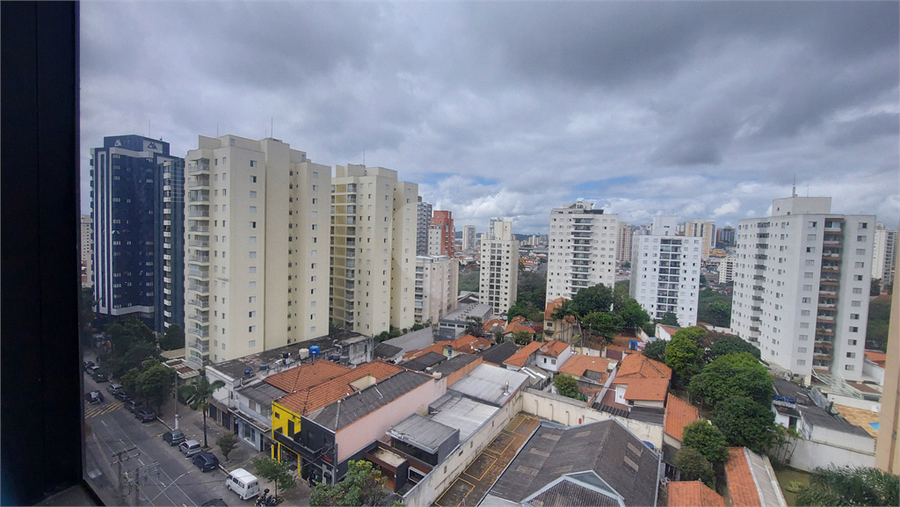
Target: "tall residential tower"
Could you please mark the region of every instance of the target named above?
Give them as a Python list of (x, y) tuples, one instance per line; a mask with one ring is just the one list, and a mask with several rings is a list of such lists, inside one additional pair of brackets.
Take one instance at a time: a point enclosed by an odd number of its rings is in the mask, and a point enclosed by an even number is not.
[(551, 301), (560, 297), (571, 299), (581, 288), (593, 286), (602, 283), (612, 289), (615, 282), (615, 260), (618, 230), (618, 215), (605, 214), (603, 209), (593, 209), (593, 203), (578, 202), (561, 208), (556, 208), (551, 211), (548, 253), (548, 270), (546, 300)]
[(304, 153), (279, 140), (268, 138), (258, 141), (227, 135), (216, 138), (199, 137), (198, 148), (188, 152), (186, 163), (187, 250), (185, 275), (186, 295), (185, 307), (187, 359), (193, 363), (219, 362), (323, 336), (328, 334), (329, 193), (331, 182), (330, 167), (309, 162)]
[(736, 235), (737, 244), (731, 328), (741, 337), (757, 344), (765, 361), (772, 362), (808, 380), (814, 372), (848, 380), (862, 379), (875, 217), (870, 215), (843, 215), (831, 213), (831, 197), (794, 197), (773, 200), (771, 217), (740, 220)]
[(518, 265), (518, 242), (511, 233), (512, 221), (497, 221), (492, 223), (493, 239), (483, 239), (481, 246), (479, 288), (480, 302), (491, 306), (494, 315), (505, 314), (515, 302), (517, 297)]

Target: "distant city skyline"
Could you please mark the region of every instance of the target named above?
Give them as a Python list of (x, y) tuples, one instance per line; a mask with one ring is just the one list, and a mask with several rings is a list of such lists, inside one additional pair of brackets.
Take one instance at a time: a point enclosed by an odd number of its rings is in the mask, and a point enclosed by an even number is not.
[[(228, 3), (215, 10), (202, 3), (86, 2), (81, 5), (81, 135), (82, 212), (89, 212), (89, 150), (108, 135), (138, 134), (169, 142), (174, 156), (183, 156), (204, 136), (231, 134), (256, 140), (272, 135), (327, 166), (363, 163), (395, 170), (437, 209), (451, 210), (456, 223), (486, 230), (490, 217), (512, 217), (517, 234), (546, 234), (551, 209), (583, 199), (631, 224), (646, 224), (658, 212), (734, 226), (740, 219), (767, 215), (771, 198), (789, 197), (795, 180), (798, 196), (835, 196), (835, 213), (870, 213), (896, 231), (900, 214), (899, 128), (900, 8), (896, 2), (428, 3)], [(236, 26), (248, 37), (237, 42), (228, 36)], [(126, 65), (135, 55), (142, 55), (141, 65)], [(147, 91), (136, 100), (134, 90)]]

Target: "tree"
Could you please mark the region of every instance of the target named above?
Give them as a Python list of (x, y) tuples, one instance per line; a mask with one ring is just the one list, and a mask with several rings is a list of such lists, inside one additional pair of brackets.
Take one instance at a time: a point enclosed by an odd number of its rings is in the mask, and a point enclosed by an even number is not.
[(140, 368), (144, 361), (157, 356), (157, 347), (155, 333), (142, 322), (135, 317), (123, 322), (115, 322), (108, 325), (106, 331), (111, 343), (111, 351), (105, 359), (106, 368), (115, 377), (120, 377), (132, 368)]
[(674, 465), (681, 473), (681, 480), (686, 481), (698, 480), (703, 482), (711, 488), (715, 489), (715, 475), (712, 466), (706, 458), (699, 452), (695, 449), (688, 447), (682, 447), (676, 455)]
[(533, 335), (527, 331), (522, 330), (518, 331), (514, 331), (512, 334), (512, 338), (515, 343), (519, 345), (526, 345), (533, 341)]
[(478, 292), (479, 286), (480, 271), (478, 267), (473, 264), (459, 270), (458, 291)]
[(720, 429), (707, 420), (697, 420), (684, 427), (682, 442), (683, 447), (687, 447), (695, 449), (711, 463), (721, 463), (725, 461), (728, 455), (727, 443), (725, 438)]
[[(530, 310), (543, 312), (546, 306), (546, 276), (538, 273), (520, 271), (518, 275), (517, 286), (517, 295), (516, 304)], [(523, 314), (527, 317), (528, 313)]]
[(782, 463), (788, 463), (796, 447), (796, 441), (802, 439), (795, 427), (786, 427), (776, 424), (774, 432), (770, 435), (770, 439), (767, 445), (767, 454), (775, 460)]
[(171, 395), (175, 379), (175, 373), (173, 369), (169, 368), (154, 360), (146, 362), (137, 378), (137, 393), (146, 401), (148, 405), (156, 407), (156, 411), (159, 415), (162, 406)]
[(219, 446), (220, 450), (226, 461), (228, 461), (228, 455), (236, 448), (239, 443), (240, 439), (234, 433), (230, 432), (226, 432), (215, 442)]
[(761, 355), (760, 351), (757, 347), (737, 336), (727, 335), (716, 340), (707, 351), (707, 360), (711, 362), (718, 358), (727, 354), (745, 352), (751, 353), (756, 359), (760, 359)]
[(296, 485), (295, 480), (296, 479), (295, 464), (289, 461), (279, 461), (266, 456), (262, 458), (254, 459), (252, 463), (256, 469), (257, 475), (275, 484), (275, 496), (277, 497), (279, 486), (283, 490), (291, 489)]
[(869, 309), (866, 333), (866, 347), (880, 350), (886, 353), (890, 318), (891, 298), (875, 298), (869, 304)]
[(210, 383), (204, 372), (197, 382), (186, 387), (187, 400), (190, 407), (194, 410), (201, 409), (203, 416), (204, 448), (208, 448), (207, 433), (207, 417), (209, 405), (208, 399), (212, 397), (214, 392), (225, 385), (223, 381), (219, 380)]
[(517, 316), (525, 317), (529, 310), (524, 304), (519, 304), (517, 303), (509, 308), (507, 315), (507, 319), (511, 320), (512, 319)]
[(564, 373), (560, 373), (553, 380), (554, 385), (560, 395), (579, 400), (584, 400), (584, 396), (580, 392), (576, 379), (572, 376)]
[(348, 464), (348, 470), (342, 481), (333, 486), (326, 484), (317, 484), (309, 499), (312, 506), (370, 506), (379, 505), (389, 495), (389, 491), (384, 487), (386, 480), (379, 471), (370, 462), (361, 460), (357, 461), (350, 460)]
[(688, 334), (678, 334), (683, 330), (679, 330), (667, 344), (665, 351), (665, 355), (666, 365), (672, 368), (673, 372), (676, 376), (679, 383), (684, 386), (688, 385), (692, 377), (700, 371), (700, 366), (702, 359), (702, 352), (694, 339)]
[(660, 324), (670, 326), (677, 326), (679, 325), (676, 314), (670, 311), (665, 313), (659, 321)]
[(176, 324), (171, 324), (165, 331), (159, 340), (159, 346), (161, 350), (166, 351), (179, 349), (185, 347), (185, 336), (184, 332), (180, 326)]
[(873, 297), (880, 295), (881, 291), (882, 280), (879, 278), (872, 278), (870, 284), (870, 296)]
[(875, 468), (853, 467), (839, 467), (831, 465), (824, 468), (816, 468), (810, 478), (810, 486), (791, 484), (788, 489), (796, 493), (797, 505), (818, 506), (877, 506), (900, 505), (900, 478)]
[(613, 290), (601, 283), (593, 286), (580, 289), (572, 298), (576, 311), (578, 315), (585, 316), (593, 312), (608, 312), (612, 311), (614, 300)]
[(693, 340), (699, 346), (703, 337), (707, 335), (708, 331), (704, 327), (700, 326), (692, 326), (679, 329), (673, 336), (673, 339), (677, 337), (680, 338), (689, 338)]
[(711, 324), (722, 327), (729, 327), (731, 319), (731, 303), (726, 301), (718, 300), (710, 302), (706, 309), (706, 319)]
[(665, 363), (665, 352), (668, 341), (658, 339), (646, 345), (643, 352), (644, 356), (660, 362)]
[(477, 337), (481, 337), (483, 334), (483, 326), (482, 319), (479, 317), (470, 316), (466, 318), (466, 322), (465, 333)]
[(93, 308), (99, 301), (94, 299), (93, 294), (93, 289), (89, 287), (83, 287), (81, 291), (79, 302), (79, 331), (82, 345), (91, 346), (91, 341), (93, 328), (92, 326), (95, 315)]
[(723, 402), (734, 397), (748, 397), (761, 404), (767, 406), (771, 397), (774, 393), (773, 380), (768, 374), (765, 367), (751, 354), (746, 352), (723, 355), (702, 368), (702, 372), (692, 378), (688, 386), (688, 390), (691, 396), (698, 398), (707, 406), (715, 410)]
[(622, 330), (624, 323), (621, 317), (617, 314), (595, 311), (584, 316), (581, 320), (582, 327), (587, 329), (591, 335), (604, 338), (607, 342), (611, 343), (615, 335)]
[(622, 321), (624, 330), (630, 331), (633, 335), (637, 335), (637, 330), (650, 321), (650, 316), (637, 301), (627, 296), (615, 309), (615, 311)]
[(748, 397), (733, 397), (720, 403), (713, 412), (713, 422), (721, 431), (730, 446), (744, 446), (757, 453), (763, 453), (774, 431), (774, 413), (765, 406)]

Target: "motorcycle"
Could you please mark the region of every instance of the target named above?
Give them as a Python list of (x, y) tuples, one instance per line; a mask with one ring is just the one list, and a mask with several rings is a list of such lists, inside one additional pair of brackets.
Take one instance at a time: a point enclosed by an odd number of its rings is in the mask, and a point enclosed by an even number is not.
[(270, 489), (264, 489), (262, 494), (258, 495), (255, 507), (270, 507), (275, 506), (280, 503), (278, 498), (274, 495), (268, 495)]

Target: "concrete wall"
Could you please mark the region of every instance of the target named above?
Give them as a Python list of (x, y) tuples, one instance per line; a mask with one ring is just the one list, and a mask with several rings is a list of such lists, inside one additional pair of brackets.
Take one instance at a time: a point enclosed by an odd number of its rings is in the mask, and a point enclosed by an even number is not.
[(831, 445), (811, 440), (798, 440), (789, 462), (792, 467), (807, 471), (811, 471), (818, 467), (822, 467), (832, 464), (839, 466), (873, 467), (875, 463), (875, 452), (862, 452), (848, 448)]
[(418, 484), (411, 489), (403, 498), (403, 503), (409, 507), (429, 507), (475, 459), (483, 449), (487, 447), (500, 432), (522, 409), (522, 393), (517, 393), (513, 399), (498, 411), (466, 440), (457, 447), (446, 460), (440, 463)]
[(662, 449), (664, 426), (614, 416), (606, 412), (601, 412), (588, 407), (582, 402), (566, 397), (528, 389), (523, 392), (523, 400), (522, 411), (555, 422), (571, 426), (610, 419), (616, 419), (625, 426), (640, 439), (650, 442), (658, 449)]
[(881, 403), (876, 401), (871, 401), (863, 399), (831, 394), (828, 395), (828, 400), (834, 401), (835, 405), (841, 405), (871, 411), (878, 414), (881, 410)]

